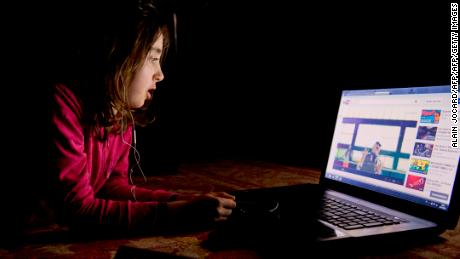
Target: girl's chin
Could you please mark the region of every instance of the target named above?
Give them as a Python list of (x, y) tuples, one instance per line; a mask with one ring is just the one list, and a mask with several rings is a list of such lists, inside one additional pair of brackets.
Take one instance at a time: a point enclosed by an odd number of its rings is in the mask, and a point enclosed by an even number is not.
[(141, 102), (134, 104), (130, 105), (130, 108), (133, 109), (137, 109), (141, 108), (145, 106), (145, 102), (146, 103), (148, 102), (146, 101), (143, 103), (139, 103)]

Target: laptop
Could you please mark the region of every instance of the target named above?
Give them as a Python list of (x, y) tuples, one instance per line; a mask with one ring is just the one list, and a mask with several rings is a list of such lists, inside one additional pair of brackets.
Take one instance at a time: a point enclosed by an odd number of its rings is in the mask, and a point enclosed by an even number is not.
[(342, 92), (337, 118), (325, 169), (322, 173), (319, 185), (302, 185), (250, 190), (236, 191), (237, 207), (234, 211), (227, 229), (245, 229), (244, 237), (252, 235), (247, 229), (254, 229), (253, 233), (262, 233), (254, 238), (258, 239), (269, 236), (272, 231), (277, 234), (271, 236), (288, 236), (279, 233), (298, 231), (300, 235), (308, 236), (316, 229), (311, 239), (321, 242), (354, 238), (393, 235), (428, 233), (438, 234), (445, 230), (454, 228), (458, 222), (459, 186), (459, 155), (457, 126), (452, 119), (457, 117), (456, 110), (452, 109), (452, 102), (457, 103), (459, 99), (452, 99), (452, 93), (449, 85), (438, 86), (359, 90), (346, 90)]

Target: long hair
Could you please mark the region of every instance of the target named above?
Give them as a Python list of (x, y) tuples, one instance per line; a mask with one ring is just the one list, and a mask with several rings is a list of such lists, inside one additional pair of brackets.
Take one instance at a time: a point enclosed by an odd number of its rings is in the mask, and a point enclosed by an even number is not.
[[(137, 70), (141, 68), (151, 47), (156, 40), (163, 36), (163, 47), (162, 62), (169, 46), (169, 34), (166, 17), (161, 14), (151, 0), (135, 1), (109, 2), (101, 8), (93, 10), (88, 23), (80, 26), (81, 34), (85, 36), (77, 49), (77, 65), (73, 70), (77, 74), (71, 76), (70, 87), (74, 88), (81, 100), (84, 114), (83, 122), (89, 131), (103, 139), (108, 132), (123, 132), (132, 120), (139, 124), (144, 125), (150, 120), (145, 107), (140, 111), (131, 110), (128, 104), (128, 88)], [(100, 136), (102, 127), (105, 133)]]

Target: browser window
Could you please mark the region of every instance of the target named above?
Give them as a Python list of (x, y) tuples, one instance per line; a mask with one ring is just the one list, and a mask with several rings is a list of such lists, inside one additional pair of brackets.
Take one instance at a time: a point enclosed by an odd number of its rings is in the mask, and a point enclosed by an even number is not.
[(448, 209), (459, 160), (459, 149), (451, 148), (451, 135), (450, 86), (441, 86), (388, 89), (343, 91), (325, 177), (339, 181), (444, 210)]

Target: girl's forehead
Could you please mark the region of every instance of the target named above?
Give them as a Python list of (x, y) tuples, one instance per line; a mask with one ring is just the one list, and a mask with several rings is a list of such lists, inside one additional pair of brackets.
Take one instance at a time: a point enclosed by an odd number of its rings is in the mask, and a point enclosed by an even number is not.
[(162, 51), (163, 45), (163, 36), (161, 35), (156, 39), (155, 43), (154, 41), (150, 48), (150, 52), (155, 52), (153, 53), (157, 52), (159, 55)]

